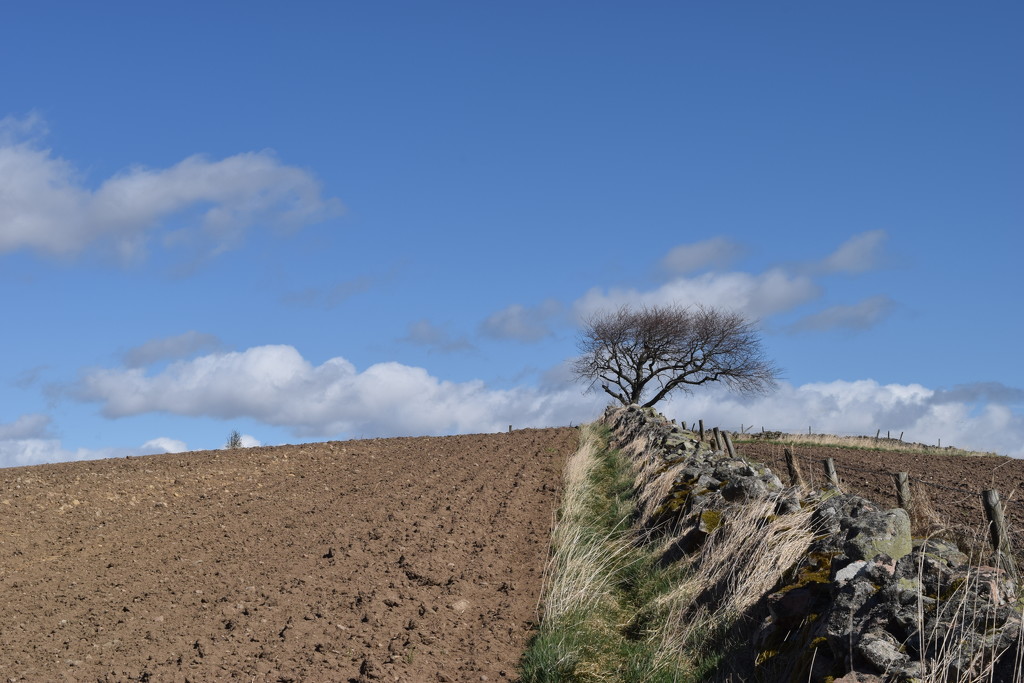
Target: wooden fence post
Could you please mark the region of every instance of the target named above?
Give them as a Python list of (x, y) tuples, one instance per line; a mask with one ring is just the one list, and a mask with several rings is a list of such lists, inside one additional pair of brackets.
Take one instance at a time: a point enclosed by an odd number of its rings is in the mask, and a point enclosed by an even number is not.
[(825, 473), (828, 480), (835, 489), (841, 490), (837, 473), (835, 468), (834, 461), (831, 457), (823, 459), (823, 462)]
[(511, 423), (508, 427), (508, 432), (511, 433), (512, 431), (512, 427)]
[(737, 458), (735, 450), (728, 432), (722, 432), (722, 436), (725, 442), (726, 447), (731, 458)]
[(701, 418), (699, 421), (699, 438), (702, 443), (705, 437), (704, 421)]
[(798, 487), (803, 490), (806, 486), (803, 480), (800, 470), (793, 453), (789, 448), (784, 448), (784, 453), (787, 467), (792, 485)]
[(720, 429), (717, 426), (713, 428), (713, 437), (715, 445), (716, 450), (723, 451), (725, 450), (722, 442)]
[(907, 472), (899, 472), (894, 475), (894, 479), (896, 487), (898, 508), (899, 507), (910, 513), (911, 495), (909, 483), (909, 477)]
[(999, 495), (996, 489), (982, 491), (982, 500), (990, 530), (992, 545), (997, 557), (997, 566), (1007, 571), (1012, 577), (1017, 578), (1017, 570), (1013, 556), (1012, 545), (1005, 524), (1005, 519)]
[(686, 431), (687, 429), (687, 422), (685, 421), (681, 421), (681, 427), (683, 431)]

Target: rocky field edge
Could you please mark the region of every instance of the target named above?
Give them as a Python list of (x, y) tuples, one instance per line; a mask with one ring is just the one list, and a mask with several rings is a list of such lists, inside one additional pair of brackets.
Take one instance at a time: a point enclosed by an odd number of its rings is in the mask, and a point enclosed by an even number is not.
[[(711, 448), (650, 409), (610, 408), (600, 420), (612, 430), (615, 445), (632, 460), (638, 475), (640, 503), (634, 526), (646, 543), (657, 544), (665, 562), (686, 561), (726, 532), (743, 510), (768, 502), (765, 515), (754, 522), (762, 534), (805, 523), (808, 534), (795, 559), (763, 595), (752, 601), (730, 636), (745, 643), (724, 674), (772, 681), (825, 681), (1018, 680), (1021, 655), (1021, 602), (1016, 578), (1001, 569), (973, 562), (952, 543), (934, 538), (912, 538), (906, 511), (886, 508), (860, 496), (831, 489), (803, 490), (786, 486), (764, 465)], [(744, 573), (760, 573), (764, 568), (754, 561), (693, 598), (711, 612)]]

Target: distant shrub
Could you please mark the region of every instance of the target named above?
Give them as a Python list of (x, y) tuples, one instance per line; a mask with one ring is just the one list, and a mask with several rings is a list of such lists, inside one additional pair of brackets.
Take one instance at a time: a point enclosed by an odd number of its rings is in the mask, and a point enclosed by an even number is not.
[(237, 430), (233, 430), (229, 436), (225, 446), (226, 449), (234, 449), (243, 447), (241, 434)]

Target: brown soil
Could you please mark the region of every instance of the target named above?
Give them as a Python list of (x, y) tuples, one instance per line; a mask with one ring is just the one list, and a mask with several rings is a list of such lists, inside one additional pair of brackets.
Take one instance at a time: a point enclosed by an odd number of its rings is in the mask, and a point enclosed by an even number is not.
[(306, 681), (390, 680), (413, 681), (494, 681), (512, 677), (535, 618), (563, 460), (577, 445), (577, 430), (566, 428), (484, 435), (356, 441), (164, 455), (0, 470), (0, 587), (0, 680)]
[[(916, 532), (932, 531), (957, 541), (965, 550), (987, 549), (988, 541), (986, 521), (981, 500), (981, 490), (994, 488), (999, 491), (1018, 559), (1024, 560), (1024, 460), (993, 456), (972, 456), (912, 453), (819, 446), (792, 446), (804, 476), (817, 486), (824, 485), (825, 477), (821, 460), (832, 457), (844, 491), (866, 497), (886, 507), (896, 507), (896, 491), (892, 473), (907, 472), (910, 477), (913, 502), (911, 513)], [(767, 465), (786, 483), (790, 484), (782, 444), (757, 442), (737, 444), (737, 452)]]

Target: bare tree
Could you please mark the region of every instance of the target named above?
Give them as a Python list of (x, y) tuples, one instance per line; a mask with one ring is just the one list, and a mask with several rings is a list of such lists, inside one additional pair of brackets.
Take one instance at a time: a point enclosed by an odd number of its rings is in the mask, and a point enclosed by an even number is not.
[(573, 371), (577, 377), (596, 385), (625, 405), (642, 403), (644, 407), (652, 406), (676, 389), (687, 391), (692, 387), (719, 381), (744, 394), (763, 393), (773, 388), (780, 371), (764, 356), (759, 336), (753, 323), (736, 313), (708, 307), (685, 308), (677, 305), (643, 307), (635, 310), (623, 305), (616, 311), (596, 315), (586, 320), (577, 345), (582, 355), (574, 363)]
[(242, 439), (241, 435), (237, 430), (233, 430), (230, 434), (226, 443), (225, 449), (236, 449), (242, 447)]

